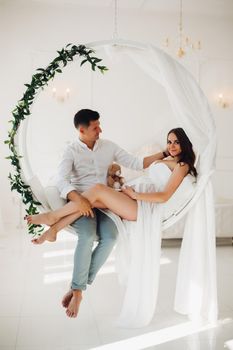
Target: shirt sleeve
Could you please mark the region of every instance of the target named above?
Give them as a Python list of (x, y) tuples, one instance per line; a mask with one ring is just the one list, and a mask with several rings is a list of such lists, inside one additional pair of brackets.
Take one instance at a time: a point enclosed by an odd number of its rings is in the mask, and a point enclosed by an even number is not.
[(115, 158), (114, 160), (123, 166), (127, 168), (129, 168), (133, 170), (142, 170), (143, 168), (143, 157), (137, 157), (129, 153), (123, 149), (118, 146), (119, 145), (114, 144), (115, 146)]
[(67, 194), (72, 191), (77, 189), (71, 184), (71, 178), (73, 167), (74, 160), (72, 150), (68, 147), (67, 147), (63, 154), (62, 160), (61, 161), (58, 167), (57, 179), (56, 184), (60, 193), (61, 198), (67, 199)]

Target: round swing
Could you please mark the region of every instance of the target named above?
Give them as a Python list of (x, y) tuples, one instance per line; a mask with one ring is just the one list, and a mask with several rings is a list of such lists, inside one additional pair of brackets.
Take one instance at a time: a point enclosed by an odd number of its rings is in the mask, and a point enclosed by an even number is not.
[[(166, 91), (168, 98), (173, 109), (177, 125), (182, 125), (187, 132), (195, 148), (198, 160), (196, 163), (199, 175), (198, 182), (195, 186), (195, 190), (191, 191), (184, 202), (179, 205), (163, 222), (163, 229), (167, 229), (186, 214), (191, 206), (195, 203), (206, 184), (213, 170), (213, 164), (215, 152), (215, 127), (205, 97), (192, 77), (180, 64), (158, 49), (150, 45), (122, 40), (92, 42), (86, 45), (93, 49), (102, 49), (108, 47), (118, 48), (131, 58), (141, 69), (153, 79), (160, 83)], [(17, 145), (19, 152), (23, 157), (21, 162), (23, 177), (32, 189), (36, 200), (42, 204), (41, 209), (45, 210), (57, 208), (62, 202), (53, 203), (53, 199), (47, 198), (56, 196), (55, 189), (47, 188), (48, 194), (44, 193), (40, 181), (33, 171), (28, 155), (28, 124), (29, 120), (27, 117), (22, 124), (17, 137)], [(202, 169), (206, 167), (203, 153), (206, 154), (212, 149), (212, 162), (209, 157), (210, 166), (206, 170)], [(185, 82), (186, 86), (183, 85), (182, 90), (178, 91), (181, 84), (180, 76)], [(186, 101), (191, 95), (192, 101)], [(184, 91), (185, 95), (181, 96)], [(196, 102), (197, 98), (200, 101)], [(199, 157), (200, 153), (203, 156)], [(168, 75), (172, 72), (172, 75)]]
[[(214, 210), (211, 177), (214, 167), (216, 143), (215, 125), (205, 96), (191, 74), (181, 65), (165, 53), (153, 46), (135, 42), (122, 40), (105, 41), (90, 43), (86, 45), (92, 49), (108, 48), (119, 49), (126, 55), (141, 69), (164, 88), (175, 117), (176, 125), (180, 125), (184, 128), (193, 144), (199, 160), (196, 165), (199, 176), (193, 190), (188, 193), (184, 201), (177, 206), (162, 223), (162, 230), (170, 227), (187, 214), (179, 263), (175, 302), (175, 310), (192, 318), (201, 317), (213, 323), (217, 318), (216, 281), (215, 268), (215, 243)], [(20, 166), (22, 175), (27, 165), (25, 183), (31, 188), (36, 201), (41, 203), (43, 210), (54, 209), (62, 204), (57, 197), (55, 206), (53, 203), (57, 194), (50, 188), (44, 189), (33, 172), (28, 162), (27, 147), (28, 118), (22, 125), (18, 134), (17, 146), (19, 154), (23, 154), (24, 167)], [(150, 307), (146, 312), (139, 309), (129, 323), (133, 324), (133, 318), (142, 320), (134, 326), (146, 325), (152, 317), (154, 308)], [(142, 290), (140, 295), (144, 295)]]

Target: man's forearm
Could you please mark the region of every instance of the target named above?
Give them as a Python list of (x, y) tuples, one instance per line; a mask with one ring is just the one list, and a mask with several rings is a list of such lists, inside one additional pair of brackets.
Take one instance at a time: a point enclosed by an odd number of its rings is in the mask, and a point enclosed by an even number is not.
[(74, 190), (70, 192), (67, 194), (67, 199), (71, 201), (77, 201), (81, 199), (82, 198), (81, 194), (80, 194), (76, 191)]

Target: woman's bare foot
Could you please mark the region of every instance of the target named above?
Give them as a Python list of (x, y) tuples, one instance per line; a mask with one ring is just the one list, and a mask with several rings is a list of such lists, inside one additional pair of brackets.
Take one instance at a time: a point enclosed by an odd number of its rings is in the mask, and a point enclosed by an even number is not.
[(57, 232), (55, 228), (51, 227), (49, 227), (51, 228), (46, 231), (39, 237), (32, 240), (32, 243), (37, 244), (41, 244), (45, 242), (46, 240), (50, 242), (52, 242), (56, 241), (57, 236)]
[(66, 308), (67, 308), (70, 302), (73, 295), (73, 291), (71, 290), (69, 290), (64, 296), (62, 300), (62, 306)]
[(27, 219), (28, 224), (45, 224), (49, 226), (50, 226), (56, 223), (59, 219), (60, 218), (57, 218), (53, 212), (49, 212), (47, 213), (32, 215), (30, 215), (26, 216), (26, 221)]
[(73, 290), (73, 295), (69, 304), (66, 311), (67, 316), (73, 318), (77, 317), (81, 301), (82, 301), (82, 291), (80, 290), (75, 290), (74, 292)]

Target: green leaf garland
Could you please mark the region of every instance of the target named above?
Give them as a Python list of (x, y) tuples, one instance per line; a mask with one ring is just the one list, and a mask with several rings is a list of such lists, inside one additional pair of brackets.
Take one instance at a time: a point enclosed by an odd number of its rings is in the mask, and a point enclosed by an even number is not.
[[(29, 185), (25, 184), (21, 176), (21, 172), (20, 159), (22, 156), (18, 154), (17, 148), (15, 142), (15, 138), (19, 127), (22, 121), (29, 116), (31, 113), (30, 109), (36, 95), (50, 80), (54, 78), (57, 73), (62, 73), (62, 69), (70, 62), (73, 61), (74, 57), (77, 55), (83, 58), (80, 64), (80, 67), (88, 61), (93, 71), (97, 69), (102, 73), (108, 70), (106, 66), (98, 65), (102, 60), (92, 55), (95, 54), (93, 50), (83, 45), (77, 45), (69, 44), (64, 48), (59, 51), (57, 51), (58, 55), (46, 68), (38, 68), (32, 77), (31, 82), (23, 85), (27, 86), (22, 98), (18, 102), (12, 113), (12, 119), (8, 122), (11, 123), (11, 128), (8, 132), (8, 138), (4, 141), (8, 146), (10, 150), (10, 155), (5, 159), (9, 159), (14, 169), (14, 174), (10, 173), (8, 177), (10, 181), (11, 191), (16, 191), (22, 196), (22, 201), (26, 207), (26, 213), (29, 215), (33, 215), (38, 213), (37, 205), (41, 205), (34, 197), (31, 189)], [(33, 236), (41, 234), (44, 228), (40, 225), (29, 224), (28, 227), (28, 233), (33, 235)]]

